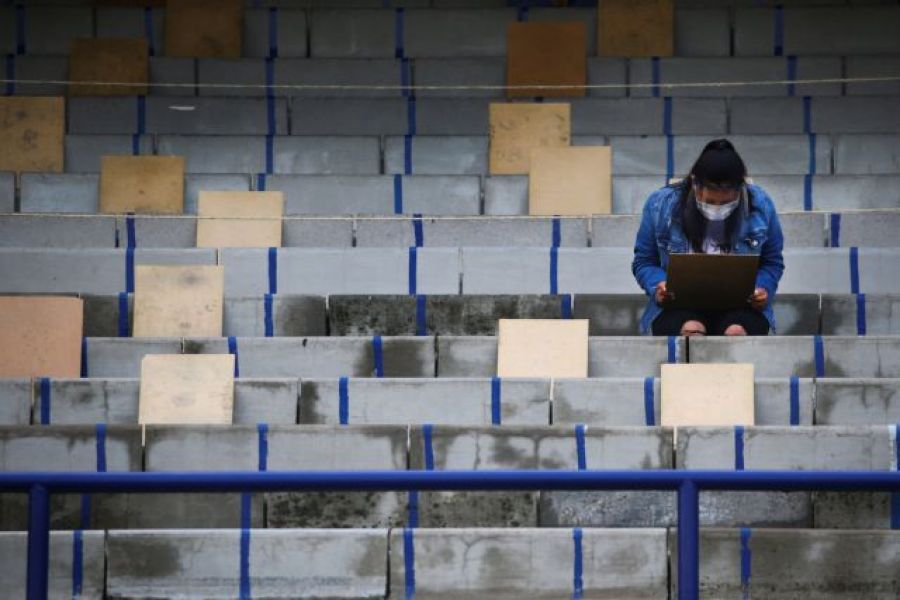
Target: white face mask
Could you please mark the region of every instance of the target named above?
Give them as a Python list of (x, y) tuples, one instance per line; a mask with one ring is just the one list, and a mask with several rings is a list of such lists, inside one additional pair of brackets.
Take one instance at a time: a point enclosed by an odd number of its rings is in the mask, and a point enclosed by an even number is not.
[(704, 217), (711, 221), (722, 221), (728, 218), (740, 204), (740, 198), (726, 204), (716, 205), (700, 201), (695, 198), (695, 204)]

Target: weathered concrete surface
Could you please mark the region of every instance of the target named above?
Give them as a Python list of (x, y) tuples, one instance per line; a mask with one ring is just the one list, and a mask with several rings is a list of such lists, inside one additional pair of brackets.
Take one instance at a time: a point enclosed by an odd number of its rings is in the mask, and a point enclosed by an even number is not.
[[(895, 532), (853, 531), (778, 530), (756, 529), (750, 531), (747, 546), (749, 553), (745, 568), (749, 568), (749, 585), (742, 585), (742, 544), (740, 530), (710, 530), (701, 531), (700, 542), (701, 597), (717, 598), (758, 597), (777, 600), (797, 600), (811, 598), (831, 600), (896, 598), (900, 592), (897, 574), (900, 569), (900, 536)], [(673, 529), (668, 536), (672, 561), (671, 582), (673, 596), (677, 589), (677, 539)]]
[[(250, 530), (249, 565), (250, 587), (254, 598), (382, 598), (387, 584), (387, 531), (267, 530)], [(241, 530), (207, 530), (193, 531), (159, 530), (143, 532), (110, 531), (108, 541), (109, 569), (107, 580), (109, 596), (116, 598), (193, 598), (220, 599), (237, 597), (240, 589), (240, 561)]]
[(816, 380), (816, 407), (815, 424), (820, 425), (888, 425), (900, 423), (900, 379), (835, 379), (824, 378)]
[[(268, 469), (272, 471), (289, 470), (405, 470), (407, 465), (407, 427), (361, 426), (275, 426), (270, 428), (268, 436), (269, 452)], [(407, 522), (407, 494), (403, 492), (359, 492), (337, 493), (272, 493), (266, 495), (267, 509), (267, 527), (363, 527), (367, 528), (401, 526)]]
[[(81, 568), (79, 600), (99, 600), (104, 598), (105, 579), (104, 571), (105, 561), (105, 533), (101, 531), (82, 531), (80, 535)], [(27, 538), (27, 532), (0, 532), (0, 570), (3, 574), (3, 595), (7, 598), (26, 598)], [(50, 535), (48, 593), (49, 598), (61, 598), (72, 597), (73, 587), (73, 570), (75, 539), (75, 533), (54, 531)]]
[[(746, 427), (743, 438), (744, 466), (747, 470), (885, 470), (890, 468), (892, 447), (888, 427)], [(701, 522), (712, 526), (738, 526), (811, 527), (813, 516), (811, 494), (807, 492), (712, 492), (701, 495)], [(680, 428), (676, 447), (676, 469), (736, 469), (736, 431), (732, 428)], [(845, 516), (849, 519), (866, 514), (864, 507), (847, 506)], [(816, 499), (816, 504), (827, 504), (829, 499)]]
[(646, 305), (646, 296), (635, 294), (579, 294), (574, 297), (573, 317), (577, 319), (589, 319), (589, 336), (635, 336), (640, 335), (640, 318)]
[[(0, 472), (41, 471), (96, 471), (98, 463), (97, 431), (95, 426), (82, 426), (53, 425), (40, 427), (0, 426)], [(136, 426), (111, 426), (106, 429), (105, 454), (107, 471), (141, 471), (142, 460), (140, 429)], [(81, 495), (51, 495), (50, 524), (52, 528), (63, 529), (81, 528), (88, 524), (81, 523)], [(23, 494), (2, 494), (0, 498), (0, 530), (23, 530), (27, 528), (27, 496)]]
[[(430, 335), (497, 335), (497, 321), (502, 318), (530, 318), (553, 319), (562, 317), (563, 298), (549, 295), (495, 295), (491, 296), (433, 295), (426, 296), (424, 311), (425, 334)], [(418, 331), (417, 298), (409, 296), (380, 296), (330, 296), (328, 300), (329, 308), (329, 324), (332, 335), (416, 335)]]
[(864, 324), (865, 330), (861, 332), (858, 314), (860, 306), (856, 295), (823, 295), (822, 300), (822, 334), (830, 336), (834, 335), (851, 336), (863, 333), (870, 335), (897, 335), (900, 331), (900, 296), (894, 295), (880, 295), (866, 294), (864, 304)]
[[(375, 362), (374, 339), (370, 337), (346, 337), (260, 338), (237, 338), (236, 342), (240, 375), (245, 377), (270, 378), (340, 377), (373, 377), (377, 375)], [(383, 377), (433, 377), (435, 372), (435, 348), (434, 339), (429, 337), (384, 337), (382, 341)], [(193, 338), (184, 340), (184, 353), (189, 354), (217, 354), (228, 353), (228, 341), (223, 338)]]
[[(754, 373), (755, 377), (784, 377), (797, 376), (807, 378), (816, 376), (813, 338), (808, 336), (786, 337), (769, 336), (771, 337), (750, 337), (738, 339), (714, 338), (694, 339), (690, 340), (690, 363), (753, 363), (755, 367)], [(829, 359), (828, 350), (833, 338), (825, 340), (826, 354), (826, 373), (833, 365)]]
[(139, 378), (141, 371), (141, 361), (147, 354), (182, 354), (182, 338), (88, 338), (86, 342), (87, 350), (87, 376), (94, 378)]
[[(412, 560), (415, 571), (414, 588), (416, 598), (442, 598), (555, 599), (572, 597), (575, 548), (572, 529), (526, 529), (412, 529), (414, 558), (405, 555), (404, 531), (391, 531), (390, 598), (408, 598), (406, 562)], [(582, 533), (583, 598), (664, 598), (668, 584), (665, 533), (664, 529), (584, 529)]]
[(32, 382), (27, 379), (2, 379), (0, 383), (0, 425), (27, 425), (31, 422), (32, 404)]
[[(272, 299), (272, 335), (293, 337), (310, 336), (323, 336), (327, 334), (326, 321), (326, 302), (323, 296), (300, 296), (275, 294)], [(223, 326), (223, 335), (252, 337), (266, 335), (266, 321), (265, 301), (263, 297), (243, 297), (239, 298), (226, 298), (224, 303)]]
[[(492, 424), (492, 381), (487, 379), (374, 379), (350, 378), (347, 384), (347, 424), (380, 424), (389, 425), (426, 424), (482, 426)], [(550, 413), (550, 381), (540, 379), (501, 379), (500, 384), (500, 420), (503, 425), (548, 425)], [(340, 423), (340, 382), (334, 379), (305, 379), (302, 383), (299, 418), (299, 423), (336, 425)]]

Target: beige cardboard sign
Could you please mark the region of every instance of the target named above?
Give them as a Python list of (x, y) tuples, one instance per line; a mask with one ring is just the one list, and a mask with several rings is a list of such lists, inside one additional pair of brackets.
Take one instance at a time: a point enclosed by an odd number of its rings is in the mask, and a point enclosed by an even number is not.
[(541, 377), (564, 378), (585, 378), (588, 374), (588, 320), (530, 319), (499, 319), (499, 328), (497, 374), (501, 377)]
[[(143, 38), (87, 38), (73, 41), (69, 62), (69, 95), (74, 96), (121, 96), (146, 95), (149, 76), (149, 61), (147, 40)], [(134, 83), (134, 85), (92, 85), (78, 82)]]
[(0, 171), (27, 172), (62, 172), (64, 162), (65, 100), (61, 97), (25, 97), (7, 96), (0, 99)]
[(598, 55), (606, 57), (664, 57), (673, 55), (674, 47), (674, 9), (673, 0), (599, 0), (598, 20)]
[(134, 337), (222, 337), (223, 322), (224, 266), (139, 266), (135, 267)]
[(184, 158), (180, 156), (102, 156), (101, 161), (100, 198), (100, 212), (108, 214), (138, 213), (143, 214), (182, 214), (184, 206)]
[(755, 424), (754, 401), (754, 364), (735, 363), (731, 364), (665, 364), (661, 366), (661, 426), (717, 426), (750, 425)]
[(490, 173), (496, 175), (528, 174), (532, 149), (542, 147), (569, 147), (571, 137), (571, 108), (569, 103), (493, 103), (490, 106)]
[(80, 298), (70, 297), (0, 296), (0, 378), (24, 378), (41, 377), (76, 378), (80, 376), (81, 362), (81, 348), (83, 325), (83, 302)]
[(221, 58), (240, 58), (242, 50), (244, 5), (243, 0), (169, 0), (166, 7), (165, 34), (166, 55), (172, 57)]
[(529, 176), (529, 214), (546, 216), (559, 215), (579, 215), (610, 214), (612, 206), (612, 152), (610, 146), (585, 146), (562, 148), (537, 148), (532, 150), (531, 164)]
[(235, 357), (231, 355), (147, 355), (142, 359), (139, 404), (139, 424), (232, 424), (234, 396), (234, 371)]
[[(280, 247), (282, 240), (282, 219), (284, 204), (284, 197), (282, 191), (253, 192), (231, 191), (200, 191), (198, 199), (197, 246), (207, 248), (244, 247)], [(225, 217), (220, 219), (214, 219), (208, 217)]]
[[(586, 41), (587, 33), (586, 24), (581, 21), (566, 22), (516, 22), (508, 24), (507, 35), (507, 86), (525, 86), (523, 88), (507, 90), (507, 98), (536, 97), (575, 97), (584, 96), (586, 79)], [(531, 88), (526, 86), (574, 86), (570, 88), (552, 89)]]

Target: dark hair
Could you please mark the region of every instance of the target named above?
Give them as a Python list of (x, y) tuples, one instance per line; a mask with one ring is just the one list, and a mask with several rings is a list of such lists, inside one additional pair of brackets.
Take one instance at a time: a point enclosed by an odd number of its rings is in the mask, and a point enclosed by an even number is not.
[[(707, 222), (693, 201), (689, 201), (692, 194), (694, 180), (703, 184), (742, 186), (748, 173), (745, 164), (731, 142), (725, 139), (716, 139), (707, 144), (695, 162), (689, 174), (681, 181), (680, 210), (684, 232), (694, 252), (702, 252), (704, 239), (706, 235)], [(722, 239), (720, 240), (726, 248), (733, 247), (733, 238), (742, 217), (740, 210), (735, 210), (726, 220)]]

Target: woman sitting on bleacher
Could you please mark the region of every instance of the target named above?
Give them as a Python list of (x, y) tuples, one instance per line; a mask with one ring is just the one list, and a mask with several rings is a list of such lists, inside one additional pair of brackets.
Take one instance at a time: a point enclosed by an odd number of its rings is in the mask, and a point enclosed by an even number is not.
[[(720, 138), (707, 144), (686, 178), (652, 193), (644, 206), (642, 220), (636, 239), (632, 271), (639, 284), (650, 297), (641, 321), (642, 333), (658, 335), (766, 335), (775, 325), (772, 303), (784, 269), (782, 231), (773, 201), (760, 187), (746, 183), (747, 172), (744, 162), (729, 141)], [(749, 299), (747, 308), (724, 311), (703, 311), (666, 307), (673, 297), (666, 287), (666, 270), (669, 254), (687, 252), (714, 254), (731, 253), (761, 255), (755, 290)]]

